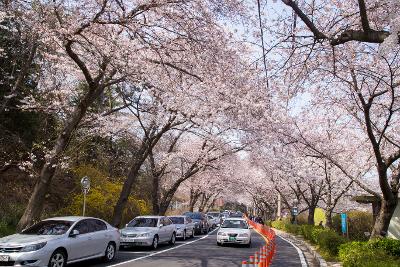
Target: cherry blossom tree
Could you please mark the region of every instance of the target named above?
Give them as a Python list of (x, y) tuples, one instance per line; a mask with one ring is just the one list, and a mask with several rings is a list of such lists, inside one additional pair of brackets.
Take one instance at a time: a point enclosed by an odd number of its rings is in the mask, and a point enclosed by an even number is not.
[[(18, 17), (19, 21), (37, 35), (38, 51), (42, 56), (43, 73), (39, 86), (44, 96), (48, 96), (49, 100), (56, 100), (53, 104), (49, 103), (48, 108), (60, 110), (64, 119), (62, 129), (47, 156), (36, 185), (23, 216), (19, 223), (19, 228), (23, 228), (40, 217), (45, 197), (57, 167), (73, 133), (78, 127), (92, 105), (103, 93), (106, 88), (117, 88), (121, 84), (128, 83), (132, 85), (150, 82), (155, 91), (161, 88), (173, 88), (177, 81), (193, 84), (202, 80), (202, 70), (206, 72), (210, 57), (215, 56), (216, 48), (224, 48), (223, 40), (224, 32), (218, 25), (217, 18), (221, 15), (231, 17), (244, 11), (238, 1), (144, 1), (125, 2), (108, 0), (98, 1), (88, 0), (86, 1), (15, 1), (7, 2), (5, 13)], [(30, 98), (25, 106), (32, 108), (39, 104)], [(221, 58), (225, 53), (219, 53)], [(54, 95), (61, 96), (54, 99)]]

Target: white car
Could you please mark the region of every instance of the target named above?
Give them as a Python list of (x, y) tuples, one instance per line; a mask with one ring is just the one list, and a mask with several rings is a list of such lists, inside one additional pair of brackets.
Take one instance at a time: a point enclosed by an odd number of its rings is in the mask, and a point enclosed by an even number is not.
[(120, 235), (117, 229), (100, 219), (87, 217), (74, 217), (60, 217), (44, 220), (30, 227), (18, 234), (0, 238), (0, 266), (35, 266), (64, 267), (67, 263), (71, 263), (96, 258), (102, 258), (107, 262), (112, 261), (115, 257), (119, 242)]
[(220, 227), (217, 233), (217, 245), (221, 246), (225, 244), (242, 244), (250, 247), (251, 243), (251, 232), (250, 228), (245, 219), (241, 218), (227, 218)]
[(176, 225), (177, 233), (176, 231), (176, 236), (177, 238), (181, 238), (185, 241), (187, 237), (194, 237), (195, 231), (195, 225), (191, 218), (186, 216), (168, 216), (168, 218)]
[(139, 216), (134, 219), (126, 225), (124, 229), (120, 230), (121, 236), (120, 243), (121, 247), (144, 246), (152, 247), (153, 249), (157, 248), (159, 243), (167, 242), (174, 246), (176, 239), (176, 227), (168, 217), (162, 216)]

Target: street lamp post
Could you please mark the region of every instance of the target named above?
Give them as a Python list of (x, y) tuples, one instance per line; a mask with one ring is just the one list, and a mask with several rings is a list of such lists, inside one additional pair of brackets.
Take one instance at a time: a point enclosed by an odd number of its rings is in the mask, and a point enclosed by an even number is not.
[(83, 216), (85, 216), (86, 204), (86, 196), (88, 193), (90, 189), (90, 181), (89, 177), (85, 176), (81, 179), (81, 183), (83, 195), (84, 196), (83, 203)]

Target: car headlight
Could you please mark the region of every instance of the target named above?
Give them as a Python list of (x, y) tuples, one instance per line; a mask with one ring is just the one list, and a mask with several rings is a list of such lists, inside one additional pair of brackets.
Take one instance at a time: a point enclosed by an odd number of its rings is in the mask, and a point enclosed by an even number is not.
[(218, 232), (218, 234), (216, 235), (224, 236), (228, 235), (224, 232)]
[(150, 233), (141, 233), (143, 234), (138, 234), (137, 237), (149, 237), (150, 235)]
[(239, 234), (239, 237), (248, 237), (250, 236), (246, 233), (242, 233), (244, 234)]
[(44, 247), (47, 243), (48, 242), (43, 242), (41, 243), (29, 245), (26, 246), (21, 249), (21, 252), (27, 252), (36, 251)]

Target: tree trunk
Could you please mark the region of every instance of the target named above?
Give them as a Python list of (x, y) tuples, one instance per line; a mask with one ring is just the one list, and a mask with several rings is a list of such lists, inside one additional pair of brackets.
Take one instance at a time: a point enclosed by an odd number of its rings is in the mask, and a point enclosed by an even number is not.
[(331, 210), (327, 210), (326, 213), (326, 227), (331, 229), (333, 228), (333, 224), (332, 217), (333, 210), (329, 209)]
[(156, 215), (160, 215), (160, 202), (159, 204), (160, 198), (159, 177), (157, 176), (153, 176), (153, 184), (152, 201), (152, 206), (153, 214)]
[(72, 135), (86, 113), (89, 106), (91, 105), (104, 89), (103, 87), (90, 89), (79, 104), (75, 108), (70, 118), (65, 123), (62, 131), (58, 137), (51, 153), (50, 157), (43, 166), (38, 180), (23, 215), (18, 223), (17, 228), (19, 230), (23, 229), (30, 225), (35, 221), (39, 220), (42, 212), (46, 195), (48, 191), (58, 163), (61, 155), (65, 150)]
[(373, 229), (371, 235), (371, 240), (372, 238), (381, 237), (386, 237), (388, 232), (388, 228), (393, 214), (396, 208), (398, 201), (397, 195), (393, 198), (394, 199), (388, 200), (383, 199), (381, 205), (380, 211), (375, 221)]
[(308, 218), (307, 223), (310, 225), (315, 225), (314, 217), (315, 213), (315, 208), (316, 208), (315, 206), (311, 206), (310, 208), (309, 206), (308, 213)]
[(116, 205), (114, 208), (112, 223), (115, 227), (121, 226), (122, 219), (125, 208), (128, 201), (129, 196), (130, 196), (133, 184), (135, 183), (138, 177), (140, 169), (143, 163), (146, 159), (148, 155), (148, 151), (145, 147), (145, 143), (138, 152), (138, 157), (134, 159), (131, 165), (132, 166), (130, 170), (127, 178), (125, 181), (118, 200)]

